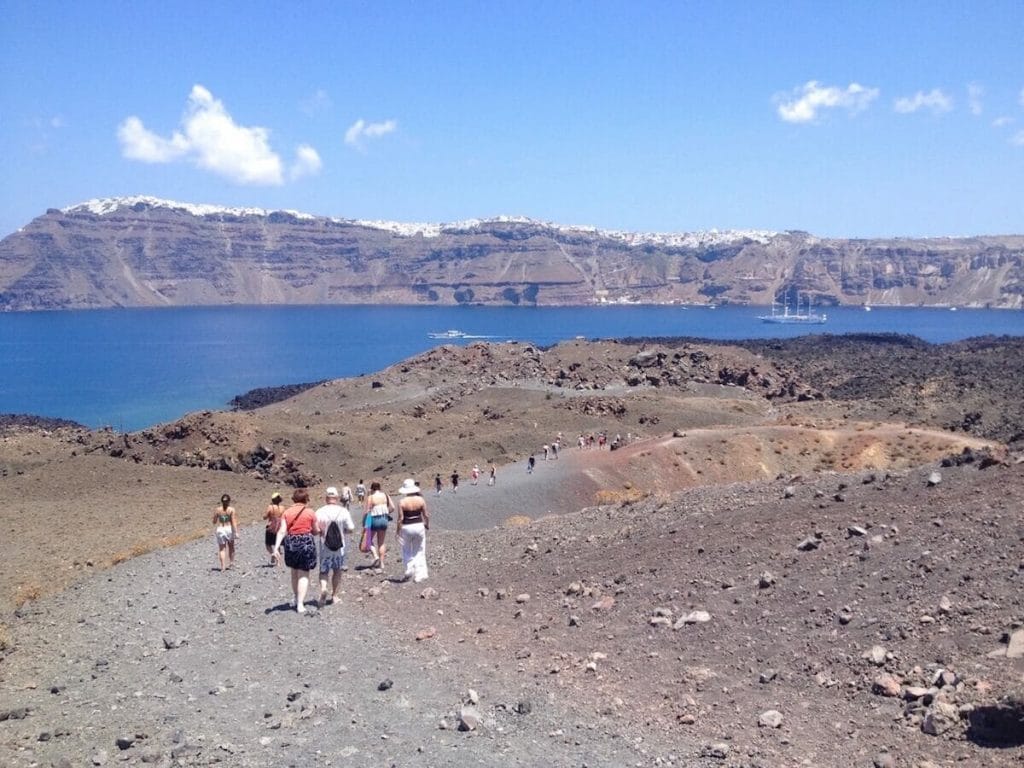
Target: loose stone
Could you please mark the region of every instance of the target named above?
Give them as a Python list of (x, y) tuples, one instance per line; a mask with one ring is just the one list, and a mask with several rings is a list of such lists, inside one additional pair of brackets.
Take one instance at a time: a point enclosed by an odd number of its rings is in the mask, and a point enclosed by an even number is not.
[(776, 729), (781, 727), (783, 721), (783, 717), (782, 713), (776, 710), (768, 710), (760, 714), (758, 721), (759, 727)]

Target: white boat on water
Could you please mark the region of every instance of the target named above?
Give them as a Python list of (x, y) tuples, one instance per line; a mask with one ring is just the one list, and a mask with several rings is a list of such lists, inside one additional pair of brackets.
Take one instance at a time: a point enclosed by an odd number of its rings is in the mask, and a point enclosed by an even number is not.
[(449, 329), (449, 330), (438, 332), (429, 332), (428, 337), (432, 339), (460, 339), (468, 337), (466, 333), (456, 329)]
[(806, 310), (801, 312), (799, 304), (791, 310), (789, 303), (785, 304), (781, 313), (777, 312), (777, 302), (773, 301), (771, 313), (767, 315), (761, 315), (757, 318), (765, 323), (782, 324), (802, 324), (807, 325), (824, 324), (827, 320), (827, 315), (823, 313), (812, 312), (808, 297)]

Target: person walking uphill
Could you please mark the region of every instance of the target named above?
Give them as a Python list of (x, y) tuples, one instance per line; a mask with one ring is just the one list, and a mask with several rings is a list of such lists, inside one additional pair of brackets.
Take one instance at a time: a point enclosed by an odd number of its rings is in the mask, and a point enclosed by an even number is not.
[(235, 545), (237, 533), (237, 521), (235, 509), (230, 506), (231, 497), (227, 494), (223, 494), (220, 500), (221, 506), (214, 510), (212, 522), (215, 526), (215, 534), (218, 547), (218, 557), (220, 564), (220, 568), (222, 572), (233, 565), (235, 553)]
[(397, 535), (401, 545), (405, 580), (411, 579), (417, 583), (427, 579), (428, 572), (425, 549), (425, 534), (429, 527), (429, 516), (421, 490), (412, 478), (405, 480), (399, 492), (403, 497), (399, 503), (397, 515)]
[(297, 488), (292, 495), (293, 505), (286, 510), (282, 516), (274, 549), (275, 553), (280, 551), (283, 543), (285, 565), (291, 569), (291, 581), (296, 611), (301, 614), (306, 612), (304, 603), (309, 584), (310, 572), (317, 567), (317, 552), (314, 537), (320, 533), (315, 513), (307, 504), (309, 500), (308, 492), (302, 488)]
[(280, 561), (274, 552), (280, 520), (284, 510), (282, 503), (282, 497), (280, 493), (275, 491), (272, 495), (270, 502), (264, 514), (264, 519), (266, 520), (265, 537), (265, 544), (268, 556), (270, 557), (270, 566), (279, 565)]
[[(333, 486), (327, 488), (325, 494), (325, 505), (316, 510), (316, 520), (321, 533), (319, 538), (320, 588), (318, 606), (322, 608), (327, 602), (332, 604), (336, 601), (342, 572), (345, 562), (345, 532), (354, 531), (354, 525), (347, 505), (339, 504), (339, 491)], [(328, 599), (328, 575), (331, 575), (331, 591)], [(344, 490), (340, 499), (344, 500)]]
[(387, 527), (394, 509), (394, 505), (389, 495), (381, 490), (381, 483), (377, 481), (372, 481), (366, 503), (366, 514), (364, 518), (364, 528), (368, 525), (371, 530), (374, 541), (371, 547), (371, 551), (374, 557), (373, 568), (382, 568), (387, 549), (386, 540)]

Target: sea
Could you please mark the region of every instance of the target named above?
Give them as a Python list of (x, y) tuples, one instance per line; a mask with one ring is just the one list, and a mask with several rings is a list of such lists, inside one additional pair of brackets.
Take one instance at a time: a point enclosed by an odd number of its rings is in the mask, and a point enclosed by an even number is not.
[[(0, 313), (0, 412), (64, 418), (95, 428), (108, 426), (120, 431), (134, 431), (177, 419), (193, 411), (225, 409), (234, 396), (258, 388), (369, 374), (442, 343), (466, 344), (482, 339), (494, 342), (521, 341), (545, 346), (573, 338), (694, 337), (718, 340), (757, 338), (786, 338), (812, 333), (903, 333), (937, 344), (977, 336), (1024, 336), (1024, 311), (1006, 310), (884, 307), (830, 309), (824, 326), (776, 325), (759, 322), (764, 307), (719, 306), (618, 305), (581, 307), (290, 306), (174, 308)], [(437, 341), (427, 334), (452, 329), (466, 333), (470, 338)]]

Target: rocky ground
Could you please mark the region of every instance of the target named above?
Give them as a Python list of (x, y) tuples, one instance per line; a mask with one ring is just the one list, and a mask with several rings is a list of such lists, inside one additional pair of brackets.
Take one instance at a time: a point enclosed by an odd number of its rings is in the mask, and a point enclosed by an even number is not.
[[(442, 348), (362, 380), (325, 383), (252, 412), (194, 415), (158, 429), (127, 435), (11, 419), (0, 438), (0, 475), (7, 490), (0, 576), (7, 612), (0, 640), (0, 765), (461, 765), (900, 766), (1012, 766), (1024, 761), (1024, 468), (1019, 461), (1021, 344), (1010, 340), (949, 345), (916, 368), (928, 345), (873, 339), (824, 341), (816, 356), (802, 341), (769, 350), (693, 343)], [(434, 520), (428, 549), (432, 577), (422, 585), (401, 583), (395, 557), (379, 575), (354, 554), (341, 602), (302, 617), (289, 610), (286, 574), (266, 566), (257, 517), (285, 467), (310, 477), (316, 495), (325, 483), (384, 475), (387, 487), (461, 468), (460, 493), (427, 494)], [(235, 570), (219, 573), (206, 517), (222, 491), (230, 491), (246, 522)], [(568, 449), (527, 475), (523, 459), (558, 429), (569, 435), (603, 429), (630, 435), (632, 442), (617, 451)], [(471, 486), (467, 462), (498, 458), (498, 484)], [(238, 458), (255, 445), (264, 448), (264, 466), (247, 467)]]

